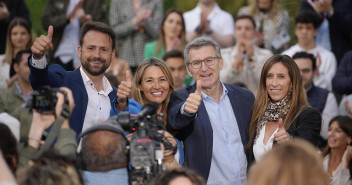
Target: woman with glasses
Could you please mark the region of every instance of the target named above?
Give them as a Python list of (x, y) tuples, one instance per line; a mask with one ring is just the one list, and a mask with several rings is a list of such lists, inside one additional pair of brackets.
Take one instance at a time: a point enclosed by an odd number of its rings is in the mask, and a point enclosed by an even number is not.
[(294, 138), (298, 137), (308, 141), (314, 145), (317, 146), (319, 140), (321, 124), (321, 116), (319, 112), (308, 104), (299, 69), (293, 59), (286, 55), (275, 55), (267, 60), (263, 67), (257, 97), (254, 104), (252, 117), (249, 130), (249, 145), (246, 147), (249, 148), (249, 164), (255, 160), (260, 160), (266, 152), (270, 151), (275, 144), (279, 144)]

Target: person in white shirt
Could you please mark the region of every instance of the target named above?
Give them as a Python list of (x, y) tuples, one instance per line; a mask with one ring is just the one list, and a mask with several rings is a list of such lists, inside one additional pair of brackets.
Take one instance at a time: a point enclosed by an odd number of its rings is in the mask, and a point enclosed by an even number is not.
[(228, 13), (222, 10), (218, 5), (215, 0), (199, 0), (198, 5), (192, 10), (184, 13), (184, 17), (186, 29), (186, 38), (187, 42), (189, 42), (200, 36), (209, 36), (218, 43), (223, 48), (229, 47), (233, 45), (234, 25), (233, 17)]
[(224, 62), (224, 67), (220, 76), (221, 82), (228, 83), (233, 85), (239, 82), (245, 84), (248, 89), (255, 95), (257, 94), (261, 71), (263, 66), (267, 59), (268, 59), (272, 56), (272, 52), (270, 50), (257, 47), (253, 41), (255, 37), (255, 22), (252, 16), (246, 15), (240, 15), (235, 20), (235, 38), (237, 42), (235, 46), (227, 48), (221, 50)]
[(305, 51), (312, 54), (317, 58), (317, 62), (318, 74), (314, 78), (314, 83), (316, 86), (332, 91), (332, 86), (331, 82), (333, 77), (335, 74), (337, 66), (337, 62), (335, 57), (333, 53), (320, 46), (315, 43), (315, 39), (317, 31), (319, 25), (317, 16), (314, 12), (310, 11), (302, 11), (296, 16), (295, 21), (296, 22), (295, 29), (295, 34), (298, 39), (298, 43), (294, 45), (290, 48), (282, 53), (291, 57), (297, 52), (301, 51)]
[(109, 66), (113, 57), (115, 56), (115, 35), (112, 29), (104, 23), (98, 22), (92, 22), (84, 25), (81, 30), (80, 41), (80, 45), (78, 48), (78, 52), (82, 66), (71, 73), (66, 71), (59, 65), (55, 64), (48, 67), (48, 60), (44, 53), (49, 49), (53, 49), (53, 45), (51, 41), (53, 33), (53, 26), (49, 27), (47, 36), (43, 35), (37, 38), (31, 49), (33, 54), (28, 59), (30, 70), (30, 79), (33, 89), (37, 89), (41, 86), (45, 85), (49, 85), (53, 87), (58, 87), (65, 86), (72, 90), (74, 98), (76, 104), (70, 118), (70, 126), (78, 135), (85, 129), (97, 122), (106, 120), (110, 115), (111, 106), (116, 106), (112, 103), (117, 94), (117, 89), (112, 87), (104, 75), (105, 71)]

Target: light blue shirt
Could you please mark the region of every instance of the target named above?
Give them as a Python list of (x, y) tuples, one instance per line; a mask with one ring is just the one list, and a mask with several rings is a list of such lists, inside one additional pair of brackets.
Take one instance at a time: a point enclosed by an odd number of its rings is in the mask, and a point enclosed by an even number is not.
[(241, 185), (246, 184), (246, 178), (247, 162), (236, 118), (228, 95), (228, 91), (222, 83), (223, 91), (219, 104), (212, 97), (208, 96), (202, 92), (202, 99), (205, 105), (213, 130), (213, 151), (210, 171), (207, 183), (208, 185), (212, 184), (213, 185), (217, 184), (222, 185)]
[(119, 168), (121, 169), (116, 169), (105, 172), (96, 172), (86, 171), (82, 171), (83, 178), (86, 185), (110, 185), (114, 184), (123, 185), (128, 185), (128, 173), (127, 168)]
[(316, 44), (320, 45), (326, 49), (330, 51), (331, 51), (331, 44), (330, 37), (329, 24), (328, 19), (324, 18), (324, 19), (320, 26), (319, 26), (317, 34), (315, 39), (316, 43)]

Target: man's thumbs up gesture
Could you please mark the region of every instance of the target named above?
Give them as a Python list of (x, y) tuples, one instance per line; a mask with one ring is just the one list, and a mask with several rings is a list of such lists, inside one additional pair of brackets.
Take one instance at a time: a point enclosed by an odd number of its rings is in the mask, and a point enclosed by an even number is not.
[(130, 72), (131, 71), (126, 71), (126, 81), (122, 81), (118, 87), (117, 96), (118, 97), (117, 100), (118, 106), (116, 106), (117, 109), (121, 111), (125, 109), (127, 106), (127, 100), (129, 95), (130, 95), (132, 87), (132, 78)]
[(186, 101), (184, 108), (184, 112), (188, 114), (195, 114), (198, 110), (199, 105), (201, 104), (202, 99), (201, 95), (202, 85), (200, 80), (198, 80), (197, 83), (197, 88), (195, 92), (190, 94)]
[(51, 50), (53, 50), (52, 38), (53, 32), (53, 26), (49, 26), (48, 31), (48, 36), (42, 35), (36, 39), (31, 48), (31, 50), (33, 54), (34, 59), (38, 60), (42, 58), (43, 57), (45, 52), (50, 49)]

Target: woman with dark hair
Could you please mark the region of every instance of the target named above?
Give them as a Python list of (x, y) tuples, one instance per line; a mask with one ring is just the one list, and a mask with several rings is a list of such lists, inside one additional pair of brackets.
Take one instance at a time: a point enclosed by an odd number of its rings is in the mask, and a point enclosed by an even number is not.
[(249, 161), (250, 163), (256, 160), (260, 160), (265, 153), (272, 149), (274, 143), (279, 143), (284, 142), (295, 137), (303, 138), (316, 146), (318, 142), (319, 138), (321, 123), (321, 116), (319, 112), (308, 104), (299, 69), (295, 62), (288, 55), (275, 55), (267, 60), (263, 67), (257, 96), (255, 102), (249, 130), (249, 142), (247, 148), (249, 148)]
[(157, 41), (151, 42), (146, 44), (144, 50), (144, 59), (155, 57), (161, 59), (166, 52), (173, 50), (179, 50), (183, 51), (186, 44), (185, 35), (185, 25), (182, 13), (180, 10), (174, 9), (169, 9), (166, 13), (162, 22), (159, 37)]
[(352, 119), (347, 116), (337, 116), (331, 120), (329, 124), (328, 137), (328, 145), (323, 152), (324, 160), (323, 162), (324, 168), (330, 176), (332, 185), (349, 185), (352, 183), (351, 179), (352, 165), (352, 146), (350, 146), (352, 141)]
[[(25, 19), (21, 18), (15, 18), (10, 22), (7, 33), (6, 46), (5, 50), (5, 54), (0, 56), (0, 89), (5, 89), (10, 86), (15, 80), (15, 71), (13, 65), (13, 61), (17, 53), (20, 51), (30, 47), (32, 45), (32, 41), (31, 28), (29, 23)], [(14, 77), (11, 80), (10, 77)]]

